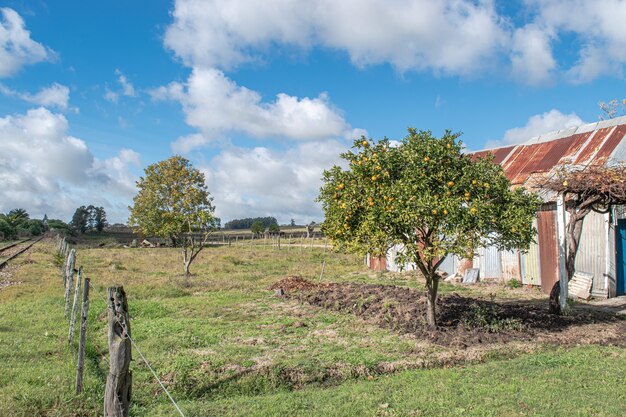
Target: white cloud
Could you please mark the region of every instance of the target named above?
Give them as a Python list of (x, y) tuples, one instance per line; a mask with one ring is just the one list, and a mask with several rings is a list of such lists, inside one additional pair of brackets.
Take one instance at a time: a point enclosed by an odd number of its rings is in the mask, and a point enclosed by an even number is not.
[(123, 73), (118, 69), (115, 70), (115, 75), (117, 75), (117, 80), (121, 88), (117, 91), (112, 90), (105, 86), (105, 93), (103, 97), (108, 101), (112, 103), (117, 103), (120, 96), (132, 97), (136, 97), (138, 95), (133, 85)]
[(609, 74), (621, 76), (626, 59), (626, 32), (623, 28), (626, 20), (626, 2), (619, 0), (604, 0), (600, 2), (596, 0), (525, 0), (527, 7), (536, 13), (535, 21), (547, 31), (567, 35), (575, 35), (577, 39), (574, 47), (578, 49), (579, 59), (572, 67), (565, 69), (570, 81), (576, 83), (588, 82), (602, 75)]
[(166, 31), (165, 44), (188, 66), (214, 67), (229, 69), (243, 63), (261, 59), (259, 53), (268, 52), (274, 45), (291, 46), (306, 49), (317, 46), (346, 51), (354, 64), (360, 66), (389, 62), (401, 71), (431, 69), (437, 72), (458, 75), (471, 74), (488, 65), (489, 59), (506, 40), (505, 25), (496, 12), (493, 1), (445, 0), (440, 1), (418, 0), (391, 0), (384, 2), (376, 0), (325, 0), (314, 2), (304, 0), (296, 1), (272, 0), (261, 2), (251, 2), (243, 0), (177, 0), (172, 14), (175, 22)]
[(173, 148), (179, 152), (186, 152), (218, 138), (224, 133), (238, 132), (259, 138), (286, 138), (298, 140), (316, 140), (333, 137), (343, 137), (348, 138), (360, 133), (350, 127), (338, 110), (333, 107), (324, 93), (315, 98), (300, 98), (281, 93), (271, 102), (264, 102), (259, 93), (238, 85), (217, 69), (194, 69), (186, 84), (172, 83), (167, 86), (152, 90), (151, 94), (154, 99), (173, 99), (181, 101), (188, 125), (199, 128), (201, 135), (185, 136), (174, 143)]
[(15, 74), (25, 65), (53, 59), (55, 55), (53, 51), (39, 43), (31, 39), (30, 32), (26, 30), (24, 21), (20, 15), (12, 9), (8, 8), (0, 8), (1, 17), (0, 24), (0, 77), (6, 77)]
[(26, 113), (0, 118), (0, 181), (3, 185), (0, 189), (0, 212), (5, 212), (13, 208), (22, 207), (35, 216), (42, 216), (45, 212), (50, 217), (59, 217), (67, 220), (79, 205), (94, 204), (104, 206), (112, 220), (124, 220), (127, 216), (125, 206), (134, 192), (134, 178), (129, 168), (137, 165), (139, 157), (133, 150), (124, 149), (115, 157), (105, 160), (95, 159), (83, 140), (68, 135), (68, 123), (65, 117), (42, 107), (30, 110)]
[[(626, 2), (619, 0), (523, 0), (520, 12), (527, 20), (517, 28), (511, 18), (498, 14), (495, 0), (391, 0), (384, 2), (377, 0), (323, 0), (312, 2), (307, 0), (250, 2), (243, 0), (176, 0), (172, 14), (173, 21), (166, 31), (165, 44), (187, 66), (228, 70), (245, 63), (261, 61), (277, 48), (295, 48), (306, 51), (318, 47), (345, 52), (357, 67), (387, 63), (402, 71), (429, 71), (439, 74), (457, 76), (482, 76), (497, 71), (505, 60), (511, 61), (510, 71), (514, 78), (531, 85), (541, 85), (552, 81), (559, 70), (571, 83), (587, 82), (606, 74), (621, 75), (626, 61), (626, 32), (622, 29), (626, 17)], [(578, 60), (573, 64), (558, 61), (552, 50), (553, 44), (568, 42), (565, 47), (578, 53)]]
[(124, 96), (133, 97), (137, 95), (134, 87), (132, 84), (122, 72), (118, 69), (116, 69), (114, 74), (118, 75), (118, 81), (122, 89), (121, 92)]
[(254, 216), (276, 216), (280, 222), (287, 222), (293, 217), (298, 223), (322, 219), (321, 207), (313, 201), (318, 197), (323, 171), (340, 162), (339, 154), (346, 150), (346, 146), (337, 140), (321, 140), (312, 142), (301, 143), (289, 150), (277, 151), (262, 147), (252, 149), (232, 148), (222, 152), (201, 168), (205, 174), (209, 190), (215, 198), (216, 214), (223, 218), (236, 218)]
[(103, 97), (108, 101), (112, 103), (117, 103), (119, 99), (119, 94), (111, 90), (107, 87), (105, 87), (105, 93)]
[(527, 141), (537, 136), (555, 131), (579, 126), (585, 123), (582, 119), (574, 113), (564, 114), (558, 110), (553, 109), (544, 113), (531, 116), (527, 121), (526, 125), (509, 129), (505, 132), (502, 140), (496, 141), (487, 141), (486, 148), (492, 148), (522, 143)]
[(547, 82), (551, 79), (552, 74), (556, 67), (556, 61), (553, 56), (550, 43), (551, 39), (551, 35), (546, 29), (542, 29), (533, 24), (531, 24), (516, 30), (513, 36), (511, 60), (513, 76), (531, 85), (539, 85)]
[(68, 87), (54, 82), (52, 85), (43, 88), (38, 92), (34, 94), (19, 92), (0, 84), (0, 93), (10, 96), (16, 97), (27, 102), (51, 108), (57, 108), (61, 110), (67, 110), (69, 101), (69, 95), (70, 91)]

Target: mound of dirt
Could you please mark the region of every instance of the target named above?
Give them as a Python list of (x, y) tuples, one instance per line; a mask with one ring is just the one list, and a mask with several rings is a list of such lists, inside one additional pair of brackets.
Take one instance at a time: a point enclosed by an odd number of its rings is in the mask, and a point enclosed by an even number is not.
[(270, 290), (284, 289), (285, 293), (289, 293), (303, 291), (309, 291), (323, 288), (329, 285), (327, 284), (318, 284), (305, 279), (300, 276), (288, 276), (269, 287)]
[(440, 345), (463, 348), (484, 344), (514, 341), (534, 340), (564, 344), (579, 344), (582, 337), (594, 332), (598, 337), (587, 338), (589, 343), (626, 345), (622, 336), (626, 330), (626, 321), (620, 320), (611, 314), (598, 311), (576, 311), (566, 316), (550, 315), (545, 303), (519, 301), (503, 303), (451, 294), (439, 296), (437, 302), (437, 317), (438, 327), (434, 329), (427, 327), (425, 322), (426, 298), (424, 291), (390, 285), (378, 285), (351, 283), (317, 284), (300, 277), (288, 277), (273, 285), (271, 289), (283, 288), (287, 296), (310, 304), (332, 310), (350, 313), (381, 326), (402, 333), (410, 333)]

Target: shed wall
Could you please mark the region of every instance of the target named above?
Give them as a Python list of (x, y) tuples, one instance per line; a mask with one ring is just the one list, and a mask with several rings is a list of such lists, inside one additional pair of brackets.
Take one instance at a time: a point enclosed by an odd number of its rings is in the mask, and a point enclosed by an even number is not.
[(605, 216), (602, 214), (591, 212), (584, 219), (580, 242), (575, 264), (575, 270), (593, 274), (593, 278), (592, 291), (606, 292), (605, 283), (607, 244), (607, 226)]
[(548, 205), (544, 205), (537, 214), (538, 218), (538, 236), (540, 260), (541, 288), (544, 293), (549, 293), (558, 279), (558, 271), (559, 267), (558, 258), (558, 244), (556, 232), (556, 223), (555, 218), (556, 212), (553, 204)]

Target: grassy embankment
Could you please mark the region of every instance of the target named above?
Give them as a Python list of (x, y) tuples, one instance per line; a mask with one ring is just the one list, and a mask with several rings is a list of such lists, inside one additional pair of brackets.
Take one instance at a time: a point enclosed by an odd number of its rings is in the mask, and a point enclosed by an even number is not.
[[(0, 415), (15, 416), (99, 415), (108, 365), (104, 287), (122, 283), (128, 295), (133, 337), (188, 416), (223, 415), (538, 415), (582, 415), (615, 416), (624, 414), (626, 355), (623, 349), (607, 347), (575, 347), (564, 349), (539, 349), (533, 354), (525, 354), (514, 346), (459, 356), (456, 366), (441, 368), (455, 352), (374, 326), (349, 315), (339, 314), (275, 297), (266, 287), (291, 273), (317, 280), (323, 255), (321, 248), (276, 251), (269, 248), (214, 247), (205, 249), (192, 267), (193, 278), (182, 277), (179, 253), (173, 249), (78, 249), (78, 260), (98, 290), (91, 294), (85, 392), (79, 396), (73, 394), (76, 349), (67, 345), (67, 324), (63, 317), (63, 287), (57, 268), (53, 263), (53, 245), (39, 245), (18, 268), (9, 267), (10, 281), (20, 283), (0, 289)], [(134, 353), (132, 416), (176, 415), (172, 407), (141, 360)], [(416, 286), (412, 277), (371, 273), (362, 267), (359, 258), (328, 253), (324, 280), (370, 282)], [(465, 294), (480, 293), (482, 289), (460, 288)], [(459, 291), (459, 287), (443, 285), (442, 292)], [(503, 287), (500, 295), (510, 294)], [(516, 289), (515, 296), (525, 293)]]

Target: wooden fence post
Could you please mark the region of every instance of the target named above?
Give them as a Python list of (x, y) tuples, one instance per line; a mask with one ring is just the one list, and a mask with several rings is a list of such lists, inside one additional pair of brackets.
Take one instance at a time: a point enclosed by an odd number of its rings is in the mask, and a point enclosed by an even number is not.
[(128, 417), (131, 394), (132, 375), (129, 368), (131, 357), (130, 324), (126, 297), (123, 287), (108, 287), (108, 294), (108, 333), (110, 368), (106, 383), (104, 402), (104, 417)]
[(65, 292), (65, 317), (67, 318), (69, 313), (70, 301), (71, 292), (73, 281), (76, 256), (75, 249), (72, 249), (68, 257), (68, 261), (66, 267)]
[(70, 324), (68, 336), (68, 343), (72, 343), (73, 338), (77, 312), (80, 295), (82, 276), (82, 267), (79, 267), (77, 275), (76, 284), (74, 294), (74, 298), (70, 318)]
[(90, 282), (89, 278), (85, 278), (84, 283), (82, 306), (80, 330), (78, 356), (76, 382), (76, 393), (79, 394), (82, 392), (83, 384), (83, 379), (84, 361), (86, 338), (89, 303), (89, 292)]

